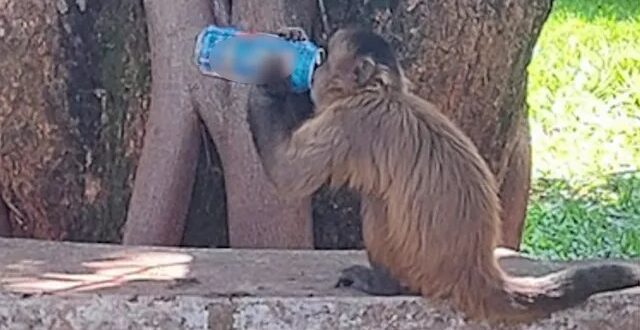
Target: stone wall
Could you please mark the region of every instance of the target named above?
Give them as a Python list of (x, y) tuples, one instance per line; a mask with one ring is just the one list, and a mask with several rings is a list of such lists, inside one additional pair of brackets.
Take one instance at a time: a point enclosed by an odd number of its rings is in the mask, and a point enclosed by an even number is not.
[[(313, 251), (205, 249), (179, 249), (151, 247), (126, 247), (114, 245), (65, 243), (14, 239), (0, 239), (0, 284), (0, 329), (272, 329), (276, 330), (325, 329), (493, 329), (487, 325), (468, 323), (448, 306), (416, 297), (371, 297), (334, 287), (339, 269), (354, 263), (366, 264), (365, 255), (359, 251)], [(640, 325), (640, 289), (634, 289), (597, 295), (582, 305), (553, 315), (534, 324), (502, 329), (550, 329), (637, 330)], [(540, 275), (563, 266), (515, 256), (505, 256), (500, 262), (511, 273)]]

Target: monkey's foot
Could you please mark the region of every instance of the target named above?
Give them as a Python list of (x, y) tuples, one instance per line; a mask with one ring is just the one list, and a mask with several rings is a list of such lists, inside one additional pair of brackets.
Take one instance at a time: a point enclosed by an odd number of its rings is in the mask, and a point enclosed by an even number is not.
[(359, 265), (354, 265), (343, 270), (339, 279), (335, 286), (338, 287), (349, 287), (371, 295), (383, 296), (404, 295), (415, 295), (408, 290), (397, 281), (393, 279), (384, 272)]
[(283, 27), (285, 28), (281, 28), (275, 33), (279, 36), (289, 41), (306, 41), (309, 39), (306, 33), (303, 28), (297, 27)]

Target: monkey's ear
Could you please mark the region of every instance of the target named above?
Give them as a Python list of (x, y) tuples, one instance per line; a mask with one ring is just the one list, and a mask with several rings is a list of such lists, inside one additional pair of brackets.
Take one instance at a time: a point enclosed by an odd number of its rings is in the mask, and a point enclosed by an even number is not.
[(376, 70), (376, 66), (374, 61), (368, 57), (360, 57), (357, 61), (354, 71), (357, 85), (362, 85), (366, 84), (374, 75)]

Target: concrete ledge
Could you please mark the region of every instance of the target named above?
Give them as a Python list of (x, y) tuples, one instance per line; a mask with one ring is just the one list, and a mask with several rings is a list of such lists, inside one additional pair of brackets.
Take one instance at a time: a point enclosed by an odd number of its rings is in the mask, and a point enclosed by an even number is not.
[[(302, 251), (181, 249), (62, 243), (27, 240), (0, 240), (0, 329), (283, 329), (491, 329), (487, 326), (464, 322), (460, 316), (444, 305), (414, 297), (372, 297), (333, 288), (339, 269), (353, 263), (367, 264), (363, 253), (351, 251)], [(581, 306), (558, 313), (535, 324), (520, 326), (512, 329), (605, 329), (640, 330), (640, 289), (634, 289), (598, 295)], [(543, 263), (515, 256), (504, 258), (501, 262), (513, 273), (544, 273), (564, 265)]]

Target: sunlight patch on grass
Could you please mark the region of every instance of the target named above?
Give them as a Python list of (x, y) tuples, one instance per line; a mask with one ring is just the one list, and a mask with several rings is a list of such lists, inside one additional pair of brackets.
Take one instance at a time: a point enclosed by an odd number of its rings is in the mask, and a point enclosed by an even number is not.
[[(637, 171), (640, 170), (640, 7), (637, 0), (589, 0), (557, 0), (553, 11), (545, 25), (536, 47), (529, 71), (528, 101), (532, 138), (533, 168), (533, 187), (523, 245), (524, 250), (534, 254), (562, 259), (582, 257), (609, 256), (640, 256), (640, 179)], [(628, 175), (615, 175), (625, 171)]]
[(545, 25), (529, 68), (530, 78), (528, 96), (532, 132), (534, 167), (534, 177), (549, 176), (570, 178), (607, 172), (637, 169), (640, 165), (640, 121), (640, 20), (620, 21), (608, 21), (602, 18), (590, 22), (569, 13), (554, 12)]

